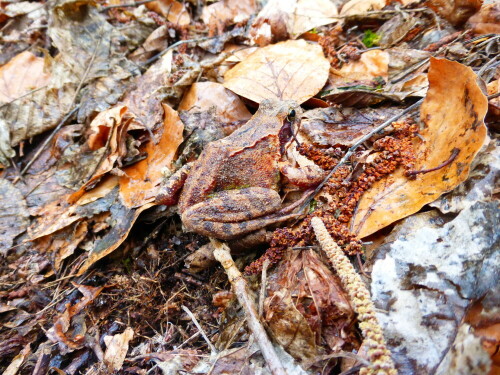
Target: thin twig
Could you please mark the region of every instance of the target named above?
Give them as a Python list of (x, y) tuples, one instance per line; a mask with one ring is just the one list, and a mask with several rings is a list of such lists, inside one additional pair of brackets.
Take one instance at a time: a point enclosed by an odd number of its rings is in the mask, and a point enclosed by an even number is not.
[(78, 105), (72, 109), (59, 123), (54, 129), (49, 137), (47, 137), (38, 150), (35, 154), (27, 164), (21, 171), (21, 176), (25, 174), (29, 169), (31, 166), (38, 158), (48, 144), (54, 137), (55, 135), (66, 122), (80, 107), (80, 105)]
[(142, 66), (148, 65), (161, 57), (165, 54), (170, 50), (175, 48), (183, 44), (201, 42), (207, 40), (213, 39), (216, 37), (202, 37), (200, 38), (184, 40), (179, 41), (169, 46), (159, 53), (139, 65)]
[(500, 96), (500, 92), (498, 92), (498, 93), (490, 95), (487, 97), (488, 101), (498, 97)]
[(210, 348), (213, 355), (217, 354), (217, 350), (213, 344), (211, 342), (201, 326), (194, 315), (193, 314), (187, 307), (183, 305), (182, 308), (188, 315), (191, 319)]
[(261, 285), (259, 298), (258, 309), (258, 317), (262, 317), (263, 313), (265, 296), (266, 292), (267, 280), (267, 271), (270, 264), (270, 260), (266, 258), (264, 261), (262, 268)]
[(454, 148), (450, 156), (446, 161), (435, 167), (429, 169), (415, 170), (409, 171), (404, 174), (409, 177), (411, 176), (415, 176), (419, 174), (423, 174), (431, 172), (436, 171), (445, 167), (453, 162), (458, 155), (460, 151), (460, 149), (456, 148)]
[(240, 304), (243, 308), (247, 324), (249, 329), (252, 333), (271, 372), (274, 375), (287, 375), (266, 333), (258, 318), (256, 305), (254, 299), (249, 294), (247, 288), (247, 284), (241, 273), (236, 266), (231, 256), (229, 247), (225, 244), (215, 239), (211, 238), (211, 242), (214, 247), (214, 257), (221, 263), (225, 270), (229, 280)]
[(127, 4), (117, 4), (105, 6), (99, 9), (99, 12), (102, 12), (110, 9), (117, 8), (136, 7), (150, 2), (157, 1), (155, 0), (142, 0), (144, 1), (140, 1)]
[(359, 146), (376, 134), (382, 130), (389, 126), (395, 121), (399, 119), (419, 107), (422, 103), (424, 99), (421, 99), (415, 103), (404, 110), (400, 113), (392, 117), (380, 125), (364, 136), (359, 139), (346, 153), (333, 169), (329, 173), (323, 181), (317, 187), (314, 191), (304, 202), (301, 207), (302, 210), (309, 205), (311, 201), (321, 190), (324, 186), (334, 174), (349, 158)]

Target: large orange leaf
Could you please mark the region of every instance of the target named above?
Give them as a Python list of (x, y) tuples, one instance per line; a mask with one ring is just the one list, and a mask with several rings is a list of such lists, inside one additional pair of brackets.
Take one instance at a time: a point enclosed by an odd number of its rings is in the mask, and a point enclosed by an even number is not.
[(172, 161), (179, 146), (183, 140), (182, 134), (184, 126), (179, 117), (177, 112), (165, 104), (163, 104), (164, 114), (164, 126), (163, 133), (158, 143), (151, 141), (147, 143), (144, 150), (148, 157), (131, 166), (123, 169), (125, 173), (120, 179), (120, 194), (125, 206), (130, 207), (134, 207), (141, 206), (153, 197), (155, 192), (155, 186), (159, 184), (163, 177), (165, 168), (170, 169)]
[(427, 173), (417, 174), (415, 179), (410, 179), (404, 176), (404, 171), (400, 168), (394, 173), (379, 181), (362, 197), (354, 221), (354, 230), (360, 237), (364, 237), (398, 220), (414, 213), (446, 192), (450, 191), (468, 177), (471, 162), (485, 141), (487, 131), (483, 121), (486, 114), (488, 102), (477, 82), (477, 77), (469, 67), (444, 59), (432, 59), (428, 75), (429, 81), (429, 89), (421, 110), (420, 116), (426, 127), (421, 131), (422, 139), (416, 147), (417, 155), (415, 170), (431, 169), (445, 163), (458, 149), (458, 154), (451, 163), (440, 169)]

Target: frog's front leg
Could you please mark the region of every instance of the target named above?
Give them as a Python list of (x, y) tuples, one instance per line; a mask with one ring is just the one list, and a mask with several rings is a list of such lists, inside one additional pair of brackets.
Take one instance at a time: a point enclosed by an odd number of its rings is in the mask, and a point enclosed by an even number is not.
[(232, 239), (257, 230), (271, 224), (284, 221), (298, 216), (294, 214), (278, 216), (273, 216), (282, 206), (280, 196), (275, 190), (257, 187), (253, 187), (236, 190), (221, 191), (213, 194), (206, 200), (190, 207), (182, 213), (182, 221), (188, 229), (201, 234), (225, 240)]
[(165, 184), (161, 186), (159, 192), (155, 198), (155, 203), (168, 206), (176, 204), (178, 199), (179, 193), (185, 182), (187, 178), (192, 167), (193, 163), (187, 163), (169, 177)]

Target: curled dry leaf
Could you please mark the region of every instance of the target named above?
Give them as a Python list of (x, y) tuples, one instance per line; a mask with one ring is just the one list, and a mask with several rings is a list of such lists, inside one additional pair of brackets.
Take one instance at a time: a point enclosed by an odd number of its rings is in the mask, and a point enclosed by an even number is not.
[(52, 328), (51, 328), (46, 332), (47, 338), (53, 342), (58, 344), (63, 354), (81, 347), (82, 347), (85, 341), (85, 333), (86, 329), (83, 321), (73, 322), (76, 324), (72, 324), (72, 319), (76, 316), (87, 306), (93, 302), (105, 287), (95, 287), (77, 284), (73, 283), (73, 284), (83, 295), (79, 302), (72, 305), (68, 304), (65, 310), (56, 320)]
[(158, 142), (152, 141), (148, 142), (142, 151), (146, 153), (147, 157), (129, 167), (123, 169), (124, 175), (120, 177), (120, 194), (124, 204), (128, 207), (138, 207), (144, 205), (149, 200), (156, 195), (155, 186), (159, 185), (166, 172), (172, 171), (172, 163), (178, 147), (183, 142), (183, 132), (184, 126), (179, 117), (178, 113), (166, 104), (163, 104), (164, 114), (163, 128), (161, 137)]
[(123, 333), (110, 336), (104, 336), (104, 341), (107, 348), (104, 354), (104, 362), (110, 371), (116, 371), (120, 370), (122, 366), (126, 356), (129, 346), (130, 341), (134, 335), (134, 331), (131, 327), (127, 327)]
[(204, 7), (202, 13), (202, 18), (203, 22), (211, 27), (217, 28), (219, 32), (222, 32), (225, 26), (227, 26), (244, 21), (257, 11), (257, 5), (255, 0), (222, 0)]
[(338, 13), (336, 7), (332, 1), (326, 0), (270, 0), (260, 12), (252, 24), (250, 35), (256, 44), (262, 46), (285, 39), (289, 36), (295, 38), (304, 33), (314, 28), (336, 22)]
[(89, 136), (88, 145), (91, 150), (103, 149), (102, 157), (97, 160), (96, 168), (89, 180), (84, 183), (80, 188), (70, 196), (69, 202), (74, 203), (90, 188), (94, 186), (103, 176), (114, 168), (116, 162), (127, 154), (127, 149), (125, 139), (130, 122), (130, 118), (126, 118), (127, 112), (127, 106), (116, 106), (98, 114), (89, 126), (93, 133)]
[(187, 111), (193, 109), (200, 111), (205, 111), (215, 107), (215, 114), (220, 122), (227, 124), (236, 123), (248, 120), (252, 116), (240, 98), (232, 92), (226, 89), (223, 85), (213, 82), (199, 82), (193, 84), (179, 105), (178, 111)]
[(452, 24), (453, 25), (460, 25), (464, 23), (481, 8), (482, 0), (426, 0), (426, 5)]
[(360, 15), (365, 13), (369, 11), (373, 11), (380, 10), (386, 5), (386, 0), (350, 0), (342, 6), (341, 10), (340, 15), (345, 16), (349, 16)]
[(358, 61), (351, 61), (338, 70), (331, 69), (329, 78), (329, 82), (322, 97), (334, 103), (342, 104), (345, 106), (365, 106), (378, 103), (386, 97), (391, 97), (390, 93), (385, 93), (381, 87), (383, 83), (387, 81), (388, 76), (390, 56), (387, 51), (377, 50), (372, 50), (363, 53)]
[(156, 0), (158, 1), (149, 2), (145, 4), (147, 8), (160, 14), (164, 17), (169, 21), (175, 24), (182, 26), (188, 25), (191, 21), (189, 13), (183, 4), (177, 1), (173, 0)]
[(468, 21), (468, 26), (470, 26), (475, 34), (500, 34), (500, 3), (496, 2), (496, 3), (487, 4), (483, 4), (479, 12), (472, 16)]
[(7, 179), (0, 179), (0, 254), (4, 254), (12, 245), (15, 237), (25, 231), (29, 223), (29, 215), (26, 202), (20, 191), (11, 183)]
[(323, 54), (321, 47), (315, 44), (310, 44), (303, 40), (283, 42), (259, 49), (226, 73), (224, 86), (238, 94), (253, 101), (258, 102), (268, 98), (274, 98), (284, 100), (292, 99), (300, 104), (312, 97), (322, 88), (328, 77), (329, 63)]
[(472, 161), (486, 139), (486, 128), (483, 121), (487, 110), (487, 100), (477, 82), (477, 77), (471, 69), (460, 64), (443, 59), (432, 59), (428, 75), (430, 87), (421, 109), (420, 116), (426, 127), (421, 131), (422, 141), (416, 148), (417, 160), (415, 164), (415, 171), (435, 168), (449, 161), (447, 165), (434, 171), (416, 174), (414, 179), (406, 178), (402, 169), (375, 183), (371, 189), (363, 195), (353, 222), (354, 231), (362, 238), (398, 220), (412, 214), (444, 193), (451, 190), (467, 178)]

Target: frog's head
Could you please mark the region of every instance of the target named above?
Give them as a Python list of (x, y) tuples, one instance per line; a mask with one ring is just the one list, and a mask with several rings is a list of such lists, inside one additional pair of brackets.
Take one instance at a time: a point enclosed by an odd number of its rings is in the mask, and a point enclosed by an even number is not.
[(297, 126), (300, 122), (302, 111), (301, 107), (295, 101), (291, 100), (265, 99), (260, 103), (259, 112), (262, 111), (267, 116), (274, 119), (278, 119), (275, 123), (277, 127), (278, 135), (282, 152), (284, 152), (285, 144), (289, 142), (293, 135), (293, 132), (297, 130)]

